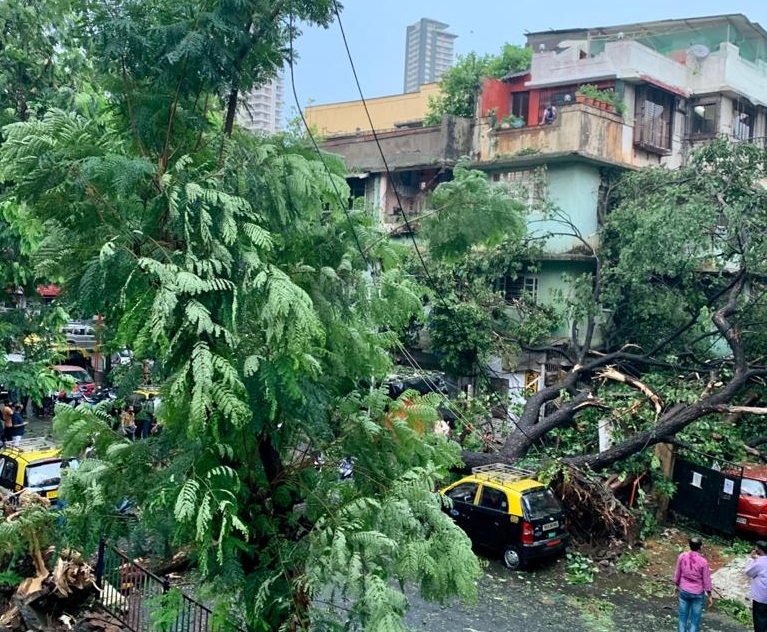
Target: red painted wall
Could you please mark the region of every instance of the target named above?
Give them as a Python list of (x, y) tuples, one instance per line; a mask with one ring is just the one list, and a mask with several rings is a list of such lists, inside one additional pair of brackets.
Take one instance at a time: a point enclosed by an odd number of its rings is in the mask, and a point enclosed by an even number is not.
[(539, 106), (539, 90), (530, 90), (524, 84), (531, 79), (530, 73), (507, 81), (489, 78), (484, 79), (480, 102), (480, 117), (486, 117), (491, 109), (495, 108), (498, 121), (510, 114), (512, 92), (530, 92), (528, 121), (530, 125), (536, 125)]

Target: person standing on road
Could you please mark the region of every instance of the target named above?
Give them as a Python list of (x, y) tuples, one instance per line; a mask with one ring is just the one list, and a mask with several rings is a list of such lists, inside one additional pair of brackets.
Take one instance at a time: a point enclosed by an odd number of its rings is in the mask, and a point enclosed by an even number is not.
[(700, 623), (706, 599), (708, 596), (708, 606), (712, 604), (712, 587), (709, 563), (700, 552), (702, 545), (701, 539), (697, 536), (689, 538), (689, 546), (690, 550), (679, 555), (674, 578), (675, 590), (678, 595), (679, 604), (678, 611), (678, 632), (698, 632), (700, 628)]
[(136, 426), (134, 411), (133, 406), (129, 405), (126, 405), (121, 415), (122, 429), (124, 433), (131, 441), (135, 440)]
[(755, 632), (767, 632), (767, 542), (760, 540), (755, 543), (755, 547), (751, 553), (751, 560), (747, 565), (745, 569), (745, 573), (751, 580), (751, 590), (753, 623)]
[(13, 437), (13, 423), (12, 419), (13, 413), (13, 409), (7, 399), (4, 403), (2, 410), (3, 426), (3, 434), (2, 438), (3, 447), (10, 443)]
[(12, 443), (13, 447), (17, 448), (20, 446), (21, 440), (25, 432), (26, 423), (22, 414), (22, 405), (17, 403), (14, 407), (14, 411), (12, 415)]

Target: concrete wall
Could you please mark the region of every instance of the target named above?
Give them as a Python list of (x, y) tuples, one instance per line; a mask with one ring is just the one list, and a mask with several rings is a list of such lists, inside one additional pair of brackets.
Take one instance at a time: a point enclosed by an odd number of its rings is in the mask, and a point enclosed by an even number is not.
[(602, 79), (613, 78), (637, 82), (652, 78), (659, 84), (678, 94), (685, 95), (690, 91), (689, 75), (691, 71), (687, 66), (630, 39), (606, 43), (604, 52), (593, 57), (579, 58), (576, 49), (571, 48), (558, 53), (554, 51), (541, 52), (533, 54), (531, 73), (533, 79), (528, 83), (528, 87), (540, 87), (578, 83), (596, 82)]
[(486, 125), (482, 130), (487, 137), (480, 140), (481, 160), (494, 160), (535, 153), (546, 154), (569, 154), (576, 153), (620, 165), (630, 165), (633, 159), (632, 144), (626, 143), (625, 128), (630, 129), (620, 115), (602, 110), (589, 105), (575, 103), (559, 109), (558, 118), (551, 125), (537, 125), (514, 129), (502, 129), (490, 130)]
[[(440, 126), (424, 128), (406, 129), (378, 134), (381, 147), (390, 169), (406, 169), (446, 163), (454, 163), (458, 158), (471, 152), (472, 130), (472, 120), (449, 116), (445, 116)], [(383, 172), (385, 168), (381, 153), (371, 134), (332, 138), (323, 143), (323, 149), (343, 157), (350, 172)]]
[(733, 92), (747, 96), (754, 105), (767, 106), (767, 65), (762, 62), (754, 63), (741, 59), (737, 46), (725, 42), (721, 44), (719, 49), (701, 61), (691, 61), (695, 71), (691, 73), (690, 84), (695, 93), (702, 94), (721, 92)]
[[(419, 92), (366, 99), (367, 106), (376, 130), (390, 130), (396, 128), (398, 124), (422, 120), (427, 112), (429, 97), (436, 97), (439, 93), (439, 85), (435, 83), (421, 85)], [(366, 134), (371, 132), (371, 126), (361, 100), (310, 106), (305, 109), (305, 116), (310, 126), (315, 126), (320, 135), (327, 137), (359, 133)]]
[[(549, 198), (592, 246), (596, 246), (596, 235), (598, 228), (597, 210), (599, 188), (601, 179), (598, 167), (584, 163), (575, 162), (562, 165), (550, 165), (546, 173), (547, 190)], [(534, 213), (528, 216), (528, 232), (533, 235), (544, 235), (548, 233), (563, 233), (572, 231), (554, 216)], [(556, 235), (547, 238), (545, 251), (549, 253), (560, 253), (583, 252), (584, 246), (577, 238), (567, 235)]]

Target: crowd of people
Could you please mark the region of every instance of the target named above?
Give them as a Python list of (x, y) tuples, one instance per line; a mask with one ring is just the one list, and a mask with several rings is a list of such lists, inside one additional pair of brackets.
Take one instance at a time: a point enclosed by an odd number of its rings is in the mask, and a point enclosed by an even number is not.
[(160, 434), (162, 428), (157, 419), (156, 413), (160, 403), (160, 397), (150, 394), (147, 400), (141, 405), (135, 406), (131, 404), (126, 404), (120, 414), (120, 426), (122, 431), (130, 440), (145, 439), (152, 435)]

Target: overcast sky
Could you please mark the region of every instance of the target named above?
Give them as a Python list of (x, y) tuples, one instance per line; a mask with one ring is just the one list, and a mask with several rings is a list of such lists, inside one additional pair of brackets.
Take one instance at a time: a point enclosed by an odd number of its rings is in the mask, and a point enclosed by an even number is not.
[[(403, 87), (404, 55), (406, 27), (424, 17), (449, 23), (449, 32), (456, 34), (455, 53), (497, 53), (505, 42), (524, 44), (524, 33), (556, 29), (602, 26), (667, 19), (739, 13), (767, 28), (767, 0), (639, 0), (612, 2), (589, 0), (542, 0), (538, 2), (450, 0), (341, 0), (344, 6), (341, 16), (365, 98), (401, 93)], [(295, 44), (299, 59), (295, 67), (295, 81), (301, 105), (358, 99), (358, 94), (338, 26), (335, 22), (329, 29), (303, 27), (304, 33)], [(286, 113), (289, 117), (295, 110), (289, 75), (286, 70)]]

